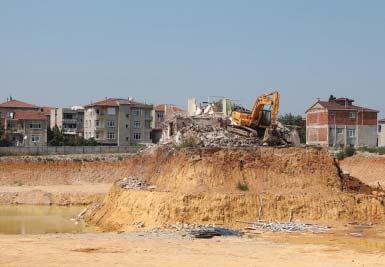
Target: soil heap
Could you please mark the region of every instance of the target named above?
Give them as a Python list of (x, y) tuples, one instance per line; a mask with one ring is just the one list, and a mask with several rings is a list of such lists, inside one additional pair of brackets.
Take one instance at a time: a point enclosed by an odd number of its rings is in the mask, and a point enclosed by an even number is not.
[[(384, 192), (379, 192), (352, 177), (343, 174), (335, 160), (330, 157), (326, 149), (310, 148), (284, 148), (264, 147), (242, 148), (215, 148), (173, 149), (165, 147), (158, 148), (133, 157), (127, 163), (128, 176), (135, 177), (145, 184), (145, 187), (122, 188), (119, 183), (115, 184), (100, 206), (95, 209), (89, 209), (86, 216), (87, 220), (105, 230), (130, 230), (138, 226), (150, 228), (164, 226), (177, 223), (218, 224), (231, 227), (241, 226), (238, 221), (274, 220), (283, 221), (293, 220), (308, 221), (346, 221), (377, 222), (385, 220)], [(146, 186), (151, 184), (151, 190)]]

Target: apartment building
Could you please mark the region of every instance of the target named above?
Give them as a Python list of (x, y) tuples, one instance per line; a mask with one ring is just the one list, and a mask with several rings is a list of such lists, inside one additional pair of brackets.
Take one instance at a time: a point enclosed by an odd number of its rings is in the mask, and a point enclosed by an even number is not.
[(47, 145), (47, 117), (40, 107), (25, 102), (10, 98), (5, 102), (0, 104), (0, 120), (1, 138), (6, 139), (13, 145), (18, 146), (26, 146)]
[(63, 131), (64, 135), (74, 135), (83, 136), (84, 128), (84, 108), (79, 106), (75, 106), (70, 108), (55, 108), (51, 110), (50, 121), (50, 127), (52, 128), (56, 126)]
[(151, 125), (153, 120), (152, 115), (153, 105), (137, 102), (130, 98), (126, 99), (112, 98), (107, 98), (107, 99), (86, 105), (84, 115), (84, 136), (86, 139), (95, 138), (98, 143), (112, 145), (129, 145), (137, 143), (151, 143), (150, 134), (152, 129)]
[(306, 112), (306, 123), (307, 137), (306, 143), (309, 145), (318, 145), (335, 147), (352, 146), (362, 146), (375, 147), (377, 144), (377, 117), (378, 111), (369, 108), (353, 105), (354, 100), (347, 98), (334, 98), (332, 95), (328, 101), (322, 101), (318, 99)]

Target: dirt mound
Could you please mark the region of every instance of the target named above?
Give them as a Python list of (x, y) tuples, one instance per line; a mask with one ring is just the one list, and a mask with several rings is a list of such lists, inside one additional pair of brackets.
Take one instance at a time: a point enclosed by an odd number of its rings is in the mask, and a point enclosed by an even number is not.
[(146, 227), (154, 227), (177, 222), (186, 223), (207, 223), (224, 224), (228, 226), (238, 226), (237, 221), (254, 221), (258, 218), (265, 220), (286, 220), (290, 219), (328, 221), (380, 221), (385, 219), (385, 212), (383, 192), (372, 193), (370, 187), (360, 183), (358, 179), (341, 175), (341, 171), (336, 163), (328, 154), (326, 150), (318, 149), (257, 147), (258, 148), (208, 149), (177, 150), (161, 148), (149, 153), (134, 157), (126, 164), (131, 176), (139, 177), (148, 184), (154, 186), (155, 190), (125, 189), (116, 184), (107, 196), (99, 209), (88, 212), (87, 217), (88, 221), (97, 225), (106, 230), (131, 229), (140, 222)]
[(370, 185), (377, 186), (379, 182), (385, 189), (385, 156), (378, 155), (364, 154), (359, 154), (352, 157), (349, 157), (340, 162), (341, 167), (344, 171), (349, 173), (353, 176), (359, 177), (364, 182)]

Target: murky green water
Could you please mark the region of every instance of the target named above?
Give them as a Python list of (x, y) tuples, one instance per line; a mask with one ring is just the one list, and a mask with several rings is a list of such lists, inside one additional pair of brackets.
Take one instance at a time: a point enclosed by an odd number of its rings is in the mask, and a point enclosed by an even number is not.
[(34, 234), (57, 233), (71, 233), (94, 232), (94, 227), (88, 227), (84, 222), (71, 220), (73, 218), (81, 212), (86, 207), (82, 206), (41, 206), (19, 205), (0, 205), (0, 234)]

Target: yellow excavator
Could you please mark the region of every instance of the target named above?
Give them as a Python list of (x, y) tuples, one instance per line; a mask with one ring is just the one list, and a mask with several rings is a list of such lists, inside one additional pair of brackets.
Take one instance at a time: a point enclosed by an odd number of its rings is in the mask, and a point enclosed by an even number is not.
[[(277, 90), (260, 96), (256, 99), (255, 103), (251, 111), (236, 109), (232, 111), (231, 118), (231, 125), (227, 126), (228, 130), (234, 133), (247, 137), (256, 137), (263, 138), (263, 143), (266, 145), (286, 145), (290, 142), (286, 141), (284, 130), (282, 126), (278, 127), (278, 118), (280, 94)], [(269, 106), (269, 110), (265, 108)]]

